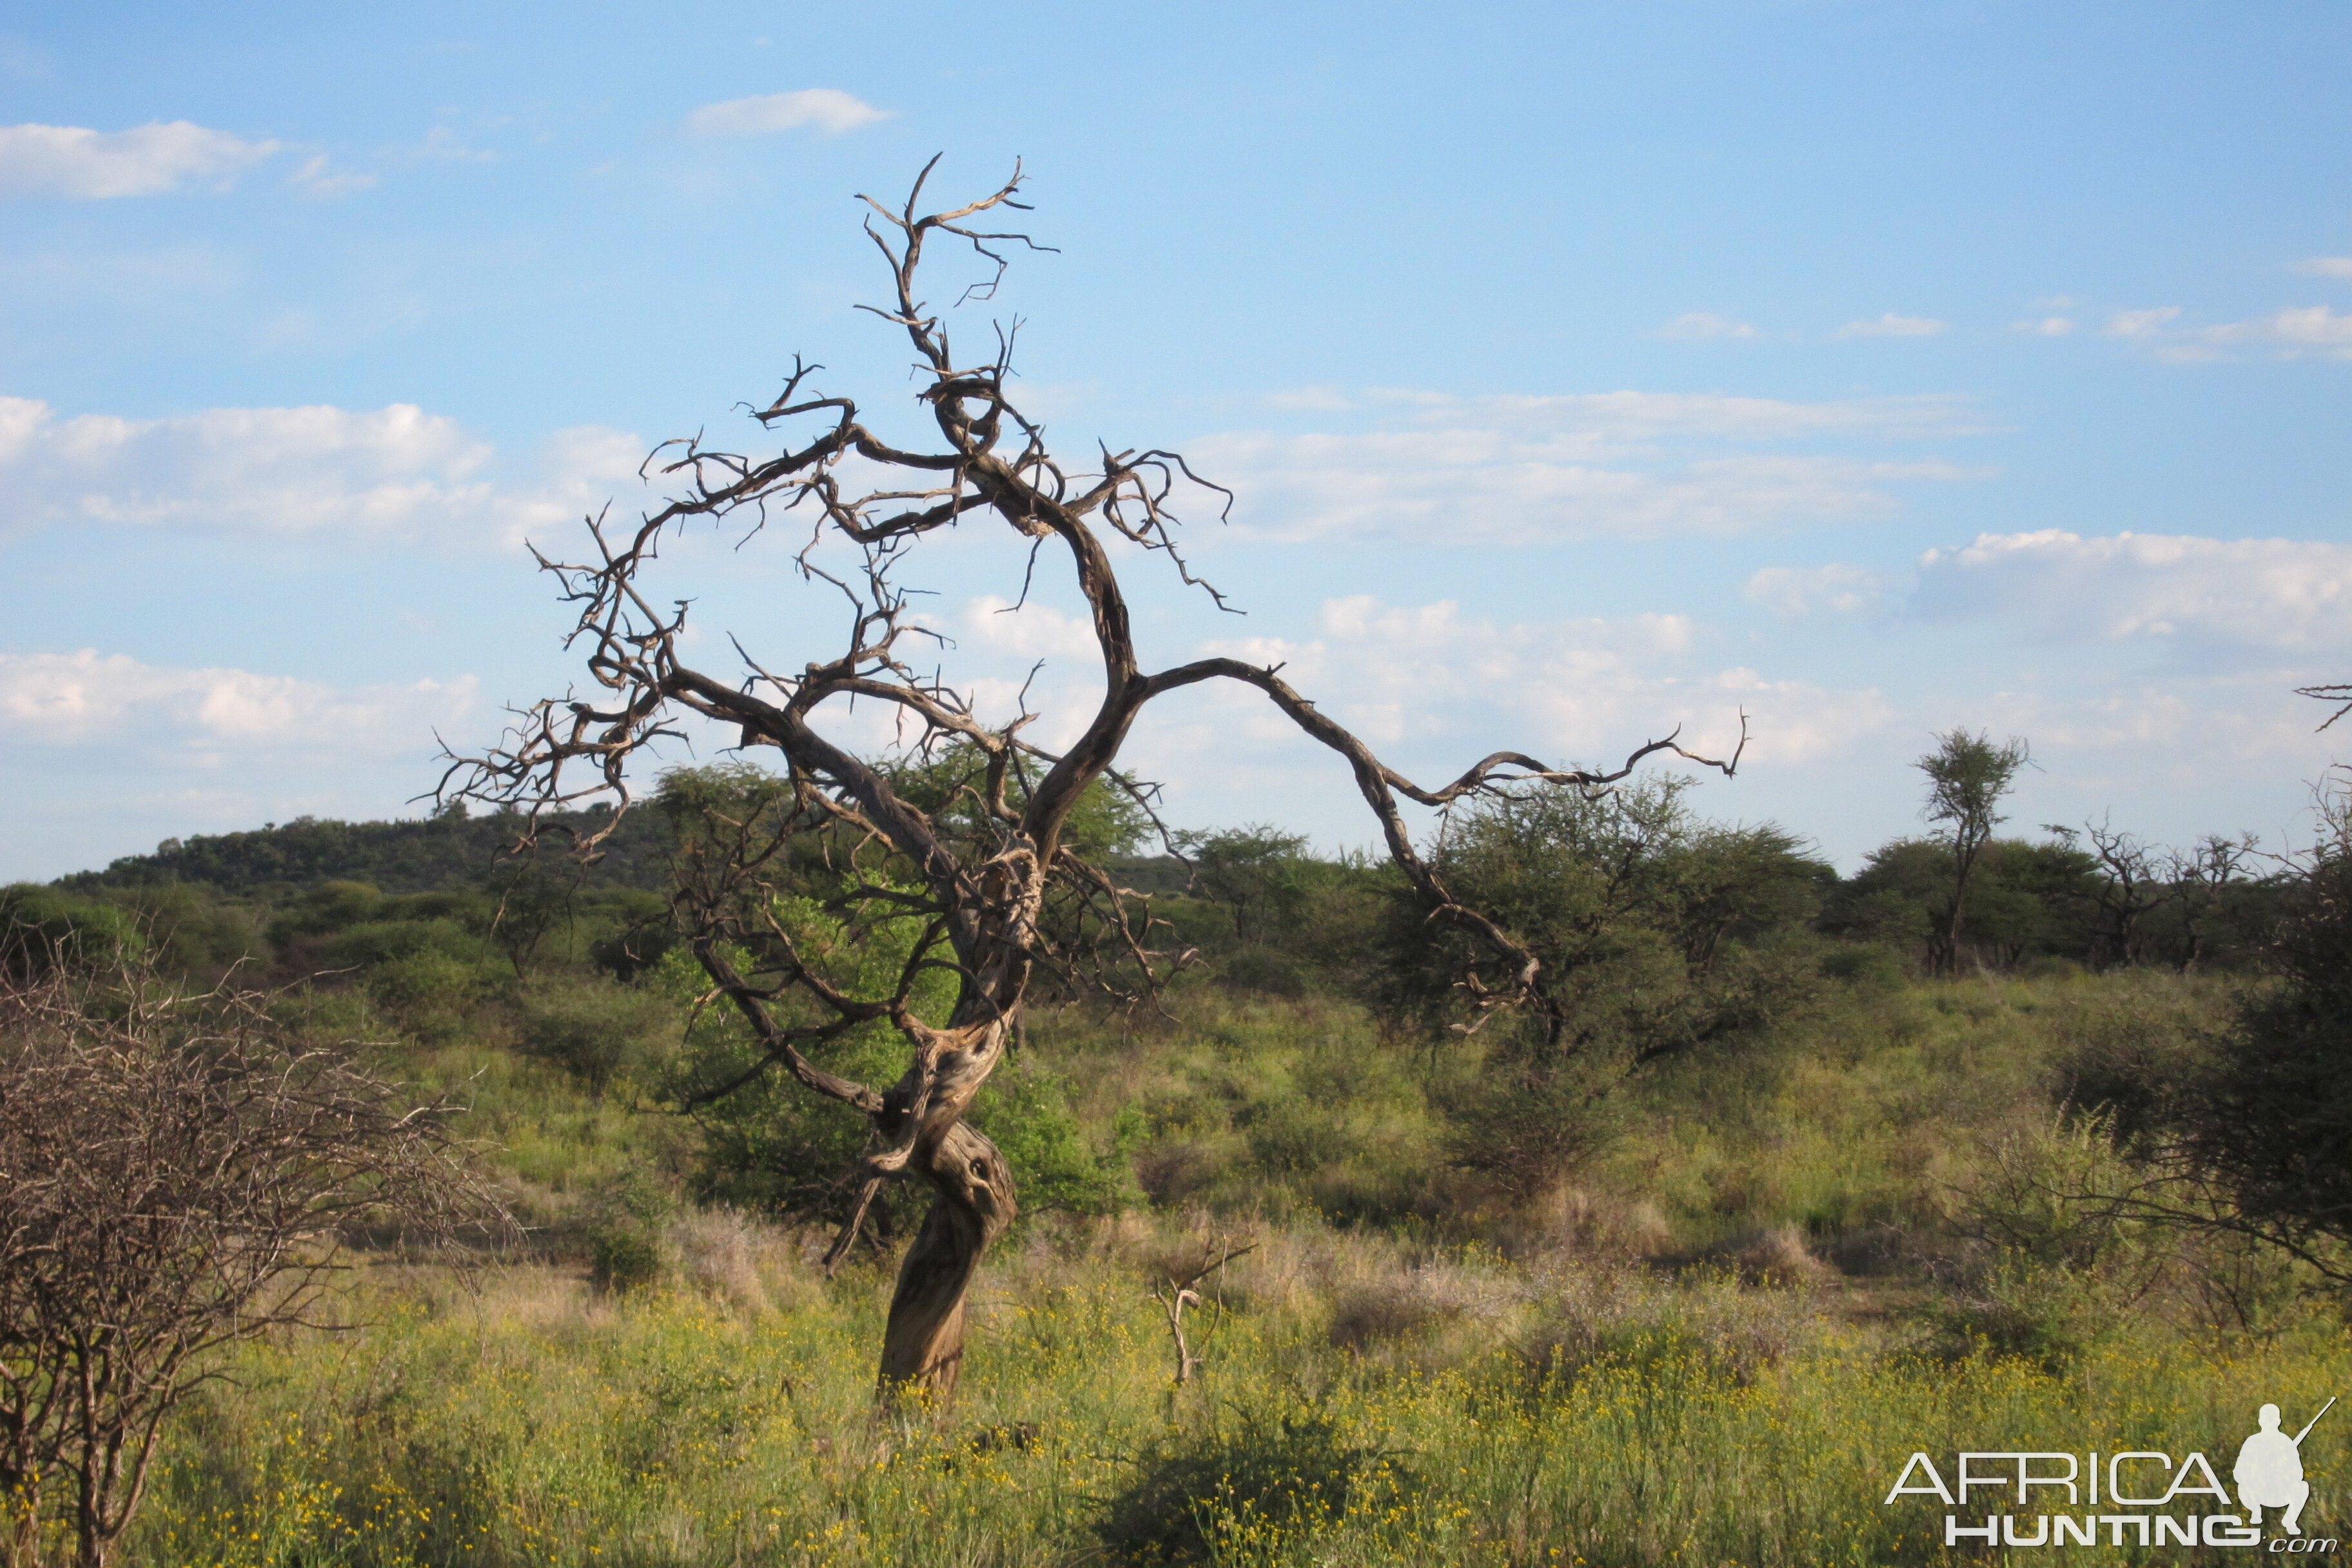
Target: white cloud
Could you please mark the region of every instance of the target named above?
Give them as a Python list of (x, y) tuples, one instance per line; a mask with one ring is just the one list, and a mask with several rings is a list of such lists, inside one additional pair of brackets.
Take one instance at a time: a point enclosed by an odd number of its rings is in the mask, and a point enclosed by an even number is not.
[(2112, 313), (2104, 330), (2107, 335), (2130, 338), (2143, 338), (2155, 335), (2180, 314), (2179, 307), (2168, 306), (2138, 310), (2118, 311)]
[[(1148, 661), (1156, 668), (1210, 655), (1281, 669), (1285, 679), (1409, 774), (1442, 783), (1480, 754), (1510, 746), (1566, 766), (1608, 761), (1678, 728), (1691, 749), (1727, 756), (1738, 742), (1743, 708), (1751, 719), (1750, 763), (1779, 768), (1843, 754), (1889, 721), (1889, 707), (1877, 690), (1832, 689), (1709, 660), (1702, 630), (1688, 616), (1669, 613), (1502, 623), (1466, 613), (1455, 600), (1401, 605), (1370, 595), (1328, 598), (1304, 627), (1203, 640)], [(1291, 820), (1307, 801), (1329, 806), (1347, 795), (1347, 772), (1254, 689), (1214, 680), (1172, 694), (1150, 707), (1126, 763), (1182, 793), (1185, 811), (1217, 810), (1233, 819)], [(1066, 745), (1078, 735), (1101, 690), (1089, 638), (1076, 615), (1002, 614), (1002, 598), (980, 597), (952, 614), (961, 648), (974, 661), (958, 684), (984, 716), (1000, 723), (1020, 710), (1016, 697), (1033, 658), (1055, 656), (1027, 697), (1039, 721), (1025, 733), (1047, 745)], [(891, 742), (889, 716), (867, 705), (826, 715), (828, 733), (872, 746)], [(1330, 825), (1347, 834), (1363, 831), (1355, 808), (1339, 804)], [(985, 633), (1028, 621), (1034, 632)]]
[[(1474, 757), (1454, 751), (1512, 745), (1563, 766), (1602, 761), (1681, 726), (1686, 746), (1724, 756), (1738, 743), (1741, 709), (1751, 717), (1751, 758), (1787, 764), (1836, 752), (1885, 721), (1887, 709), (1875, 691), (1831, 691), (1801, 682), (1768, 680), (1745, 667), (1706, 668), (1696, 658), (1696, 629), (1686, 616), (1663, 614), (1503, 625), (1464, 616), (1454, 601), (1400, 607), (1366, 595), (1326, 601), (1313, 638), (1249, 637), (1206, 643), (1202, 651), (1283, 668), (1286, 679), (1376, 747), (1398, 748), (1397, 756), (1454, 771)], [(1253, 690), (1212, 691), (1215, 718), (1156, 742), (1160, 754), (1222, 753), (1294, 740), (1296, 728)]]
[(2286, 777), (2307, 778), (2327, 763), (2327, 737), (2313, 733), (2322, 710), (2291, 694), (2298, 678), (2291, 671), (2264, 669), (2219, 677), (2207, 675), (2136, 681), (2128, 689), (2094, 692), (2000, 691), (1972, 704), (1972, 722), (2000, 734), (2025, 734), (2046, 763), (2065, 757), (2063, 771), (2075, 794), (2112, 802), (2115, 792), (2165, 786), (2193, 806), (2191, 831), (2259, 824), (2231, 821), (2210, 805), (2218, 781), (2233, 780), (2257, 760), (2284, 762)]
[(1675, 318), (1660, 330), (1660, 336), (1672, 340), (1698, 341), (1721, 339), (1753, 340), (1762, 335), (1753, 325), (1713, 312), (1693, 311)]
[(1033, 602), (1015, 607), (1013, 602), (991, 594), (971, 600), (959, 617), (959, 640), (986, 650), (1028, 659), (1072, 659), (1097, 662), (1099, 652), (1090, 620), (1081, 615), (1066, 614), (1048, 605)]
[(1372, 388), (1351, 395), (1326, 387), (1277, 395), (1271, 402), (1286, 409), (1318, 412), (1409, 412), (1422, 425), (1448, 424), (1545, 430), (1550, 438), (1592, 457), (1652, 449), (1662, 439), (1711, 438), (1759, 441), (1843, 436), (1885, 439), (1979, 435), (1993, 428), (1970, 398), (1948, 395), (1905, 395), (1810, 402), (1714, 394), (1663, 394), (1626, 390), (1592, 394), (1458, 395), (1398, 388)]
[(61, 196), (91, 199), (154, 195), (200, 184), (226, 190), (244, 170), (280, 151), (280, 142), (249, 140), (182, 121), (152, 123), (121, 132), (102, 132), (86, 128), (29, 124), (0, 127), (0, 195)]
[(497, 152), (469, 146), (457, 132), (447, 125), (436, 125), (430, 129), (421, 142), (401, 150), (404, 155), (415, 162), (493, 163), (499, 160)]
[(703, 106), (690, 112), (685, 123), (692, 133), (709, 138), (764, 134), (812, 126), (828, 136), (838, 134), (888, 118), (890, 112), (875, 108), (846, 92), (835, 89), (817, 88), (740, 99)]
[(13, 744), (61, 747), (123, 744), (190, 752), (199, 763), (217, 761), (223, 753), (289, 752), (390, 756), (432, 749), (432, 730), (467, 718), (477, 706), (473, 678), (342, 689), (303, 679), (224, 668), (191, 668), (153, 665), (87, 648), (71, 654), (0, 654), (0, 733)]
[(2012, 324), (2012, 330), (2035, 335), (2056, 337), (2068, 335), (2075, 331), (2076, 323), (2069, 318), (2053, 316), (2036, 320), (2021, 321)]
[(2258, 343), (2271, 345), (2290, 358), (2313, 353), (2352, 359), (2352, 314), (2338, 314), (2326, 305), (2284, 309), (2267, 317), (2209, 328), (2200, 335), (2207, 342), (2220, 344)]
[(1276, 399), (1285, 409), (1365, 415), (1410, 428), (1287, 434), (1259, 430), (1219, 433), (1187, 444), (1195, 469), (1234, 489), (1236, 533), (1288, 540), (1339, 536), (1527, 543), (1580, 538), (1732, 532), (1806, 521), (1868, 519), (1900, 510), (1890, 486), (1982, 478), (1982, 472), (1939, 459), (1888, 460), (1853, 456), (1726, 452), (1725, 444), (1757, 445), (1804, 439), (1874, 442), (1969, 436), (1993, 428), (1971, 399), (1943, 395), (1887, 396), (1803, 403), (1757, 397), (1634, 392), (1463, 396), (1391, 387), (1345, 393), (1321, 387)]
[(1930, 617), (1992, 616), (2023, 623), (2051, 639), (2188, 637), (2249, 647), (2341, 649), (2352, 644), (2352, 545), (2281, 540), (2224, 541), (2202, 537), (2129, 533), (2088, 538), (2056, 529), (2013, 534), (1983, 534), (1967, 547), (1928, 551), (1920, 560), (1916, 608)]
[(2306, 274), (2335, 278), (2352, 279), (2352, 257), (2315, 257), (2297, 262), (2294, 270)]
[(1296, 436), (1239, 434), (1211, 437), (1193, 445), (1194, 467), (1236, 490), (1235, 531), (1266, 539), (1400, 539), (1425, 542), (1535, 543), (1584, 538), (1734, 533), (1767, 527), (1885, 517), (1900, 510), (1888, 485), (1977, 478), (1980, 473), (1941, 461), (1893, 462), (1829, 456), (1743, 456), (1698, 459), (1663, 473), (1586, 462), (1575, 441), (1459, 428), (1434, 432)]
[(500, 543), (569, 523), (633, 478), (642, 447), (634, 437), (595, 426), (558, 433), (549, 443), (540, 483), (504, 487), (486, 477), (494, 451), (451, 419), (406, 404), (364, 412), (323, 405), (294, 408), (221, 408), (142, 421), (95, 414), (62, 417), (38, 400), (0, 397), (0, 530), (79, 523), (283, 535), (333, 531), (346, 537), (464, 540)]
[(1934, 318), (1905, 316), (1888, 312), (1874, 320), (1850, 321), (1837, 329), (1833, 336), (1840, 339), (1868, 337), (1916, 338), (1936, 335), (1947, 331), (1948, 323)]
[(378, 182), (375, 174), (342, 171), (332, 168), (327, 154), (320, 153), (308, 158), (289, 177), (289, 182), (305, 195), (320, 199), (329, 199), (374, 186)]
[(1743, 587), (1743, 596), (1787, 618), (1822, 611), (1846, 615), (1882, 607), (1889, 584), (1882, 573), (1852, 564), (1833, 563), (1810, 568), (1768, 567), (1754, 573)]
[(1340, 388), (1327, 386), (1308, 386), (1284, 390), (1266, 395), (1266, 406), (1286, 411), (1321, 412), (1341, 412), (1352, 410), (1360, 405), (1357, 398)]

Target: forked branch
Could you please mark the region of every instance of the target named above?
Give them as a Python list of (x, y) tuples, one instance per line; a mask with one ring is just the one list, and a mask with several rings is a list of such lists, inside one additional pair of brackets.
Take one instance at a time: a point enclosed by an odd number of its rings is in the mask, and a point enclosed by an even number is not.
[[(1179, 550), (1185, 510), (1202, 502), (1226, 517), (1234, 497), (1171, 450), (1104, 446), (1066, 464), (1011, 393), (1016, 323), (998, 323), (986, 356), (961, 360), (919, 285), (929, 243), (951, 236), (987, 268), (956, 303), (991, 298), (1015, 247), (1048, 249), (988, 215), (1025, 211), (1021, 168), (982, 199), (927, 215), (919, 211), (935, 158), (897, 207), (866, 198), (866, 229), (891, 275), (887, 301), (864, 308), (907, 336), (927, 436), (912, 446), (877, 435), (855, 401), (817, 385), (819, 367), (796, 359), (779, 393), (751, 413), (782, 449), (757, 457), (710, 447), (701, 433), (657, 447), (646, 467), (678, 485), (675, 498), (625, 527), (590, 518), (583, 559), (537, 558), (576, 613), (569, 638), (595, 689), (525, 708), (498, 747), (451, 760), (438, 793), (530, 814), (603, 797), (616, 809), (579, 837), (582, 853), (598, 854), (628, 809), (635, 773), (701, 722), (782, 761), (756, 806), (712, 827), (677, 907), (710, 990), (740, 1016), (757, 1048), (746, 1068), (698, 1090), (706, 1100), (773, 1069), (867, 1116), (874, 1131), (836, 1262), (883, 1182), (919, 1173), (941, 1203), (908, 1256), (885, 1373), (951, 1380), (971, 1260), (1011, 1219), (1013, 1191), (999, 1153), (961, 1119), (1004, 1050), (1038, 964), (1067, 968), (1092, 940), (1149, 984), (1155, 960), (1125, 889), (1068, 842), (1074, 815), (1091, 790), (1122, 791), (1160, 827), (1150, 788), (1117, 767), (1133, 726), (1154, 700), (1215, 679), (1255, 687), (1302, 731), (1345, 759), (1393, 858), (1433, 915), (1472, 935), (1484, 957), (1464, 981), (1480, 1013), (1542, 1000), (1536, 956), (1492, 919), (1457, 900), (1417, 850), (1402, 811), (1534, 786), (1604, 791), (1660, 752), (1732, 774), (1747, 741), (1720, 760), (1684, 747), (1677, 733), (1644, 742), (1611, 771), (1560, 768), (1517, 751), (1496, 752), (1435, 788), (1406, 779), (1273, 669), (1213, 658), (1147, 673), (1110, 549), (1118, 541), (1166, 560), (1180, 580), (1229, 608)], [(919, 545), (943, 530), (1000, 524), (1023, 558), (1023, 603), (1037, 571), (1061, 569), (1085, 606), (1101, 694), (1055, 748), (1034, 740), (1026, 689), (1011, 719), (985, 720), (972, 692), (919, 663), (945, 641), (916, 612), (907, 573)], [(837, 651), (765, 662), (740, 648), (736, 668), (704, 668), (688, 637), (688, 598), (654, 587), (663, 541), (691, 526), (730, 526), (747, 542), (777, 521), (795, 523), (792, 567), (831, 604), (825, 623), (799, 626), (790, 646)], [(819, 843), (833, 910), (916, 921), (924, 934), (886, 988), (848, 984), (812, 958), (777, 909), (799, 871), (786, 842)], [(886, 1028), (904, 1040), (908, 1067), (890, 1087), (855, 1082), (820, 1059), (852, 1032)], [(834, 721), (858, 701), (883, 705), (897, 722), (900, 756), (877, 762), (838, 740)], [(956, 998), (943, 1018), (918, 1012), (918, 980), (952, 973)], [(946, 763), (963, 771), (935, 789)], [(1054, 928), (1066, 911), (1079, 936)]]

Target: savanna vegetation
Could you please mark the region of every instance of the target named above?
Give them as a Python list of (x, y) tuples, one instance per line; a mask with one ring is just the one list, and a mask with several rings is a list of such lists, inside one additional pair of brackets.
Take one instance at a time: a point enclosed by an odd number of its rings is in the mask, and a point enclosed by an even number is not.
[[(2005, 837), (2003, 804), (2028, 749), (1955, 730), (1923, 758), (1926, 827), (1843, 878), (1787, 829), (1717, 819), (1667, 760), (1734, 774), (1667, 735), (1593, 770), (1496, 750), (1447, 784), (1414, 784), (1274, 668), (1223, 656), (1146, 667), (1119, 572), (1154, 564), (1215, 597), (1179, 554), (1174, 506), (1232, 499), (1171, 451), (1102, 447), (1066, 464), (1015, 399), (1011, 323), (980, 359), (956, 353), (915, 279), (926, 246), (963, 241), (990, 268), (959, 300), (988, 300), (1021, 236), (974, 227), (1021, 209), (1021, 174), (947, 213), (867, 205), (891, 289), (876, 313), (915, 355), (917, 434), (898, 440), (797, 361), (744, 455), (682, 439), (652, 458), (677, 493), (631, 525), (593, 518), (579, 561), (547, 556), (590, 687), (520, 708), (500, 741), (451, 762), (427, 821), (299, 824), (184, 843), (52, 886), (0, 889), (0, 1551), (10, 1563), (247, 1565), (1223, 1563), (1856, 1564), (1945, 1561), (1940, 1511), (1879, 1500), (1915, 1449), (2227, 1450), (2263, 1400), (2306, 1411), (2351, 1374), (2352, 1105), (2344, 1064), (2347, 821), (2293, 865), (2227, 837), (2168, 850), (2102, 822)], [(1151, 702), (1203, 685), (1258, 700), (1351, 778), (1381, 853), (1330, 858), (1276, 826), (1184, 833), (1119, 756)], [(1100, 683), (1061, 724), (992, 719), (942, 673), (909, 565), (929, 535), (961, 525), (1082, 602)], [(746, 547), (789, 520), (791, 568), (839, 599), (830, 655), (789, 619), (774, 649), (687, 632), (695, 587), (656, 581), (671, 531), (732, 522)], [(896, 720), (898, 749), (858, 755), (818, 721), (861, 700)], [(656, 774), (667, 741), (709, 724), (746, 761)], [(2343, 1418), (2306, 1452), (2324, 1518)], [(121, 1113), (55, 1119), (119, 1079)], [(193, 1300), (168, 1332), (130, 1307)], [(158, 1366), (131, 1404), (99, 1387)]]
[[(521, 1229), (461, 1268), (362, 1226), (326, 1333), (276, 1323), (220, 1347), (165, 1425), (121, 1561), (199, 1564), (1071, 1563), (1887, 1563), (1945, 1561), (1940, 1509), (1880, 1503), (1914, 1449), (2233, 1447), (2259, 1399), (2312, 1411), (2352, 1373), (2343, 1306), (2342, 846), (2294, 867), (2202, 846), (2176, 856), (2097, 826), (1980, 844), (1951, 952), (1952, 835), (1891, 843), (1843, 879), (1784, 830), (1715, 821), (1685, 782), (1491, 800), (1458, 811), (1434, 862), (1542, 955), (1550, 1004), (1465, 1031), (1450, 955), (1394, 870), (1265, 827), (1182, 836), (1183, 858), (1145, 853), (1137, 820), (1100, 805), (1083, 827), (1128, 886), (1151, 891), (1157, 948), (1189, 955), (1150, 1005), (1108, 1000), (1077, 973), (1036, 997), (973, 1117), (1022, 1173), (1023, 1215), (979, 1282), (968, 1363), (954, 1399), (875, 1409), (868, 1358), (919, 1205), (886, 1188), (837, 1273), (822, 1268), (868, 1128), (766, 1075), (720, 1096), (757, 1053), (676, 943), (668, 863), (765, 784), (748, 768), (676, 773), (628, 830), (645, 848), (596, 865), (490, 854), (516, 825), (457, 815), (398, 825), (302, 824), (185, 844), (5, 898), (13, 986), (126, 963), (190, 986), (271, 992), (272, 1026), (349, 1042), (416, 1103), (446, 1102)], [(841, 984), (898, 972), (912, 933), (830, 913), (825, 858), (804, 849), (782, 918)], [(2326, 1521), (2342, 1451), (2323, 1425), (2305, 1450)], [(828, 1068), (854, 1073), (890, 1042), (849, 1032), (822, 1047)], [(39, 1526), (63, 1550), (72, 1514), (51, 1499)]]

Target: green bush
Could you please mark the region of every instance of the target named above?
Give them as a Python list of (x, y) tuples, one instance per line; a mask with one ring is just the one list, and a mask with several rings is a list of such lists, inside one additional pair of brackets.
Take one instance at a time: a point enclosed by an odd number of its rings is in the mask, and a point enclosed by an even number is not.
[[(844, 1215), (850, 1178), (872, 1132), (870, 1120), (848, 1106), (814, 1094), (772, 1064), (716, 1099), (698, 1100), (708, 1090), (741, 1079), (763, 1059), (748, 1026), (732, 1007), (716, 1004), (699, 1009), (686, 1030), (685, 1048), (659, 1085), (667, 1098), (691, 1103), (703, 1137), (694, 1190), (698, 1198), (758, 1212), (835, 1221)], [(773, 910), (806, 960), (847, 995), (887, 999), (925, 927), (919, 917), (887, 913), (856, 920), (835, 913), (812, 898), (777, 899)], [(886, 1089), (905, 1071), (908, 1047), (895, 1027), (877, 1019), (804, 1047), (816, 1065), (851, 1079)], [(693, 1006), (709, 984), (691, 955), (673, 949), (649, 968), (640, 984), (674, 1004)], [(935, 1026), (944, 1024), (954, 1004), (958, 981), (947, 969), (930, 968), (919, 974), (910, 1001), (915, 1015)], [(893, 1183), (870, 1212), (881, 1234), (898, 1234), (920, 1213), (923, 1195), (913, 1183)], [(774, 1005), (786, 1025), (814, 1021), (787, 996)], [(738, 967), (751, 968), (749, 955), (737, 954)]]
[(658, 1282), (667, 1271), (669, 1258), (662, 1239), (663, 1227), (678, 1207), (674, 1194), (643, 1170), (633, 1167), (600, 1184), (590, 1199), (586, 1234), (592, 1285), (602, 1293), (619, 1294)]
[(2050, 1374), (2064, 1373), (2119, 1331), (2112, 1295), (2096, 1279), (2080, 1270), (2011, 1257), (1972, 1280), (1929, 1299), (1920, 1314), (1935, 1331), (1929, 1349), (1946, 1359), (1978, 1357), (2019, 1360)]
[(1108, 1130), (1108, 1147), (1095, 1148), (1070, 1107), (1065, 1080), (1024, 1055), (997, 1068), (971, 1114), (973, 1125), (997, 1144), (1010, 1166), (1016, 1186), (1018, 1205), (1024, 1215), (1055, 1211), (1087, 1215), (1114, 1214), (1143, 1200), (1133, 1169), (1133, 1154), (1145, 1131), (1141, 1112), (1124, 1107)]
[(527, 1053), (563, 1068), (601, 1094), (619, 1072), (635, 1075), (656, 1072), (673, 1055), (681, 1037), (683, 1011), (669, 996), (594, 977), (531, 984), (520, 996), (518, 1042)]
[(147, 943), (137, 921), (127, 910), (29, 883), (0, 888), (0, 977), (23, 982), (48, 973), (57, 966), (115, 964), (142, 952)]
[(365, 994), (407, 1034), (423, 1043), (439, 1045), (464, 1037), (475, 1024), (474, 1012), (488, 988), (500, 983), (499, 965), (478, 956), (466, 957), (436, 945), (426, 945), (408, 954), (373, 964), (362, 973)]
[(1204, 1564), (1258, 1556), (1310, 1541), (1350, 1512), (1403, 1505), (1418, 1491), (1417, 1477), (1397, 1457), (1348, 1440), (1337, 1420), (1309, 1406), (1288, 1415), (1243, 1412), (1200, 1432), (1162, 1440), (1137, 1458), (1134, 1479), (1107, 1503), (1095, 1532), (1115, 1560), (1138, 1564)]
[(1858, 942), (1837, 944), (1823, 952), (1818, 963), (1822, 975), (1864, 993), (1885, 994), (1900, 990), (1910, 977), (1912, 965), (1895, 950), (1877, 942)]

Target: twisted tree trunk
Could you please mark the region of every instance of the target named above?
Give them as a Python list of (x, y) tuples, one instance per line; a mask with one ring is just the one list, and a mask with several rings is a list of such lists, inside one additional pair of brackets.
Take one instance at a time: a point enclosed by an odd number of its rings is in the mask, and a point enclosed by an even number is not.
[(902, 1263), (890, 1308), (879, 1370), (879, 1389), (885, 1400), (911, 1393), (940, 1401), (953, 1395), (964, 1348), (967, 1294), (982, 1254), (1010, 1226), (1016, 1212), (1014, 1184), (1008, 1165), (992, 1141), (959, 1120), (929, 1150), (919, 1144), (916, 1162), (935, 1190), (934, 1202)]

